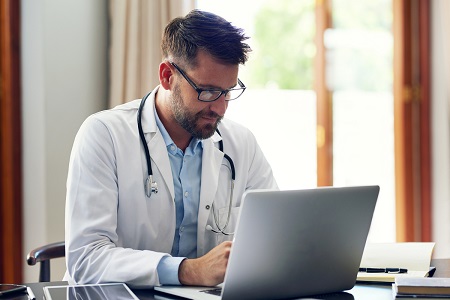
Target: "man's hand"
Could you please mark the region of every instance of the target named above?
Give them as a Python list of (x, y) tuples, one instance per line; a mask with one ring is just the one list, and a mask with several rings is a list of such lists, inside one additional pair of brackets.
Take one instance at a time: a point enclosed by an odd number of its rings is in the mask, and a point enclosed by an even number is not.
[(220, 244), (203, 256), (195, 259), (185, 259), (180, 265), (178, 274), (180, 283), (184, 285), (214, 286), (223, 282), (232, 244), (232, 241), (227, 241)]

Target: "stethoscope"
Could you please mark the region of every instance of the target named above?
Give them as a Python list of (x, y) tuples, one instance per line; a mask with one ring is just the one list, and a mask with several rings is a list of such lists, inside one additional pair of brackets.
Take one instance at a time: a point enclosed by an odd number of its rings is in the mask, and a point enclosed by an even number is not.
[[(149, 199), (153, 193), (158, 193), (158, 188), (157, 184), (153, 179), (153, 172), (152, 170), (150, 153), (148, 147), (143, 131), (142, 126), (142, 113), (145, 103), (151, 92), (143, 97), (137, 112), (137, 116), (138, 130), (141, 142), (143, 146), (146, 159), (148, 175), (144, 184), (145, 194)], [(224, 226), (220, 227), (217, 220), (213, 202), (211, 206), (213, 214), (213, 218), (217, 229), (212, 228), (212, 226), (208, 225), (205, 228), (215, 233), (226, 235), (231, 235), (235, 233), (229, 233), (224, 231), (228, 225), (230, 220), (234, 187), (235, 175), (235, 168), (234, 163), (230, 156), (224, 153), (224, 157), (229, 163), (231, 172), (230, 197), (229, 203), (227, 220)], [(223, 140), (219, 140), (219, 150), (223, 153)], [(216, 129), (216, 132), (221, 136), (220, 130)]]

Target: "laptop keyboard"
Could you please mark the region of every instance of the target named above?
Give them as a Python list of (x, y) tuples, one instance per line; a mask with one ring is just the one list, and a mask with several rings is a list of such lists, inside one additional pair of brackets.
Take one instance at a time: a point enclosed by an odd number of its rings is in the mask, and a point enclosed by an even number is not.
[(201, 290), (201, 292), (218, 296), (221, 296), (222, 288), (217, 288), (213, 289)]

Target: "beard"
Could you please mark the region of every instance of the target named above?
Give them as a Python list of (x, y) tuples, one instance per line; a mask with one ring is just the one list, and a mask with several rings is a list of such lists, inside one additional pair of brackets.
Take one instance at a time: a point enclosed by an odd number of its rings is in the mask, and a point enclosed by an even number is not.
[[(188, 132), (195, 138), (202, 139), (206, 139), (212, 136), (216, 130), (218, 125), (223, 118), (223, 116), (219, 116), (217, 113), (213, 112), (206, 108), (196, 113), (192, 113), (184, 103), (180, 88), (178, 84), (175, 85), (170, 101), (173, 114), (175, 119), (180, 126)], [(202, 117), (215, 118), (217, 119), (216, 123), (203, 125), (204, 126), (199, 125), (199, 121)]]

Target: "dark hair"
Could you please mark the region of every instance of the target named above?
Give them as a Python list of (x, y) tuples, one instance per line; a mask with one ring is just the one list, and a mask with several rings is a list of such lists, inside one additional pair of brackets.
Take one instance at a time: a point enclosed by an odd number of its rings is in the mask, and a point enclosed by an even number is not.
[(243, 29), (236, 27), (221, 17), (212, 13), (198, 10), (193, 10), (184, 17), (179, 17), (174, 19), (166, 26), (162, 40), (161, 47), (164, 58), (178, 58), (191, 67), (196, 66), (196, 57), (199, 50), (204, 50), (215, 58), (227, 64), (244, 64), (248, 58), (248, 54), (251, 50), (250, 46), (243, 42), (249, 38), (244, 35)]

